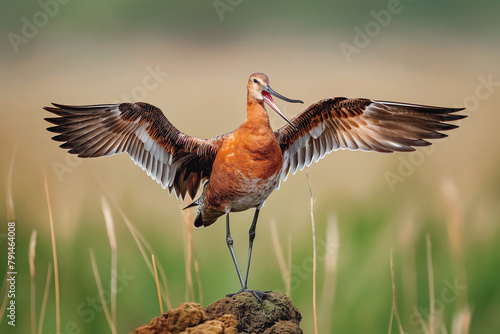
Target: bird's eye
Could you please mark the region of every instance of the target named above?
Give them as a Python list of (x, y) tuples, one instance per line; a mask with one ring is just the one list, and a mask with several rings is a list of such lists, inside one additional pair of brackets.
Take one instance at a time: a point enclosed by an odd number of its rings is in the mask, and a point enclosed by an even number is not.
[(258, 80), (254, 78), (253, 81), (254, 83), (258, 83)]

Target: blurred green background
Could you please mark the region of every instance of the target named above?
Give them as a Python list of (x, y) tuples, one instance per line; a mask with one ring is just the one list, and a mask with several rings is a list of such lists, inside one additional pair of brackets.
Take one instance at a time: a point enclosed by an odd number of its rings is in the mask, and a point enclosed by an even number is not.
[[(119, 333), (127, 333), (160, 313), (154, 280), (114, 201), (147, 240), (165, 271), (172, 305), (186, 301), (185, 244), (187, 226), (181, 203), (156, 184), (125, 155), (93, 160), (75, 160), (50, 139), (42, 107), (52, 102), (71, 104), (93, 104), (143, 100), (158, 106), (181, 131), (204, 139), (234, 129), (245, 120), (245, 83), (251, 73), (261, 71), (269, 75), (272, 87), (286, 96), (304, 100), (306, 105), (327, 97), (340, 96), (372, 98), (444, 106), (466, 106), (468, 116), (447, 139), (436, 142), (432, 147), (409, 154), (382, 154), (344, 151), (333, 153), (308, 169), (313, 194), (318, 246), (318, 324), (320, 333), (362, 333), (399, 332), (395, 319), (389, 329), (393, 299), (389, 254), (393, 251), (398, 310), (405, 333), (422, 333), (429, 324), (429, 284), (425, 235), (432, 241), (436, 333), (492, 333), (500, 329), (500, 211), (499, 132), (500, 48), (498, 15), (500, 2), (488, 1), (237, 1), (119, 1), (43, 0), (3, 3), (0, 11), (2, 118), (0, 129), (1, 193), (0, 270), (3, 279), (7, 264), (7, 194), (9, 165), (13, 160), (12, 191), (17, 232), (17, 320), (15, 329), (1, 318), (0, 333), (28, 333), (32, 329), (30, 317), (31, 298), (28, 252), (30, 233), (37, 229), (35, 310), (38, 325), (48, 264), (53, 262), (44, 177), (48, 184), (53, 209), (60, 280), (62, 333), (110, 332), (100, 301), (88, 251), (93, 248), (104, 287), (110, 286), (111, 253), (101, 206), (101, 195), (110, 201), (117, 235), (118, 267), (117, 328)], [(271, 232), (274, 221), (286, 260), (291, 239), (292, 300), (301, 311), (303, 332), (313, 333), (310, 199), (305, 171), (290, 177), (268, 200), (260, 216), (250, 276), (251, 288), (285, 291)], [(225, 228), (222, 220), (210, 228), (194, 230), (193, 236), (203, 291), (204, 306), (240, 288), (224, 240)], [(249, 227), (253, 212), (232, 214), (232, 232), (240, 262), (245, 263)], [(55, 333), (55, 299), (52, 279), (42, 333)], [(303, 107), (278, 102), (287, 116), (294, 117)], [(283, 120), (270, 114), (272, 127), (283, 126)], [(194, 272), (195, 296), (188, 301), (200, 301)]]

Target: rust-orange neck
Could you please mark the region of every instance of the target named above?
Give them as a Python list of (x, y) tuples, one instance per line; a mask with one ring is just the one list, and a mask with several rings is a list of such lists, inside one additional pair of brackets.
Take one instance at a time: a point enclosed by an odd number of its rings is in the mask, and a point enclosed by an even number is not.
[(247, 118), (246, 123), (253, 124), (260, 126), (265, 126), (270, 127), (268, 114), (264, 106), (264, 101), (258, 101), (254, 99), (248, 99), (247, 104)]

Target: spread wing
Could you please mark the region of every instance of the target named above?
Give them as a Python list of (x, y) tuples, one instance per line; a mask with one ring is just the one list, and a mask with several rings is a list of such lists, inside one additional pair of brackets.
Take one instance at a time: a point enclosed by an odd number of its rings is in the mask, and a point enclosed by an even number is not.
[(316, 162), (332, 151), (343, 149), (384, 152), (398, 152), (415, 151), (414, 147), (432, 145), (424, 139), (435, 139), (447, 137), (439, 131), (454, 129), (458, 126), (446, 122), (462, 119), (467, 116), (452, 114), (464, 109), (435, 107), (420, 105), (364, 99), (350, 99), (341, 97), (322, 100), (313, 104), (291, 120), (294, 127), (287, 124), (274, 132), (281, 147), (283, 155), (283, 165), (281, 179), (286, 180), (289, 172), (295, 173), (298, 169), (302, 170), (306, 166), (310, 166), (312, 162)]
[(170, 123), (158, 107), (144, 103), (123, 103), (119, 104), (79, 106), (70, 106), (55, 104), (51, 107), (44, 107), (44, 109), (58, 116), (53, 118), (45, 118), (45, 120), (56, 125), (47, 130), (60, 134), (51, 138), (64, 143), (59, 146), (65, 149), (69, 149), (69, 153), (76, 154), (80, 157), (94, 157), (109, 156), (123, 152), (127, 152), (133, 161), (164, 188), (168, 188), (170, 194), (173, 190), (178, 198), (185, 199), (186, 192), (193, 199), (201, 182), (210, 177), (213, 162), (219, 148), (227, 134), (204, 140), (189, 136), (181, 132)]

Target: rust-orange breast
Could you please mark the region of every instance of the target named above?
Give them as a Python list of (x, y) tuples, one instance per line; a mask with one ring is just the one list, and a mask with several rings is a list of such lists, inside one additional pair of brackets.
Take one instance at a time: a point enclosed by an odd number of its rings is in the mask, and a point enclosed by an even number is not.
[(205, 193), (207, 204), (218, 208), (223, 211), (228, 207), (233, 211), (242, 211), (256, 206), (263, 202), (274, 189), (279, 181), (279, 177), (282, 166), (282, 154), (274, 134), (269, 127), (257, 127), (244, 124), (227, 139), (218, 153), (214, 163), (210, 182)]

